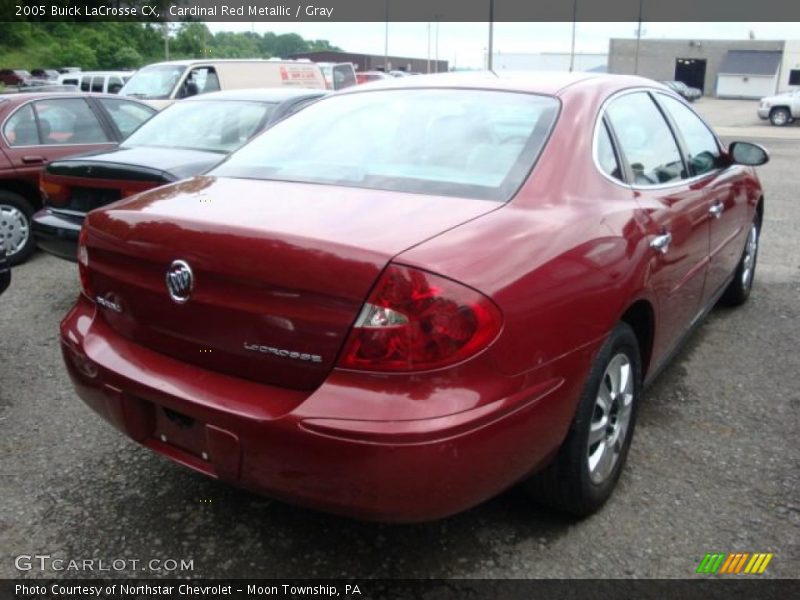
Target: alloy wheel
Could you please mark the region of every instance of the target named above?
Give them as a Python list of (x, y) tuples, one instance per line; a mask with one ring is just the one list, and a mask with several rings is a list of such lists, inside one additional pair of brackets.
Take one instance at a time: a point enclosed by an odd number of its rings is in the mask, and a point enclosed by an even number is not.
[(749, 289), (752, 283), (754, 267), (758, 248), (758, 229), (755, 223), (751, 225), (746, 244), (743, 259), (743, 265), (741, 278), (742, 286), (745, 290)]
[(634, 377), (633, 368), (629, 359), (624, 353), (618, 353), (610, 360), (603, 376), (597, 395), (590, 425), (587, 448), (587, 463), (591, 482), (600, 485), (610, 477), (624, 447), (630, 424), (633, 403), (634, 385)]
[(26, 216), (21, 210), (14, 206), (4, 204), (0, 204), (0, 243), (5, 246), (6, 253), (11, 256), (22, 250), (28, 241), (30, 234), (30, 228), (28, 220)]

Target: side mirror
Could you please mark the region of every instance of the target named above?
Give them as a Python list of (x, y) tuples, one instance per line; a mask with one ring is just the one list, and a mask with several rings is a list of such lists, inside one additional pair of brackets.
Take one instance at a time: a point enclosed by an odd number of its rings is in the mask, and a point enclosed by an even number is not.
[(736, 141), (730, 144), (728, 152), (734, 163), (750, 166), (759, 166), (769, 162), (769, 155), (766, 149), (759, 145), (747, 142)]

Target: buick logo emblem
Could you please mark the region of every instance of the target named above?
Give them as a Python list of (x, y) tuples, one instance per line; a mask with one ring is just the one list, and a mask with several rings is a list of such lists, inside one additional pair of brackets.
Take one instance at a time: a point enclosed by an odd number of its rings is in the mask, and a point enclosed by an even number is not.
[(171, 299), (177, 303), (181, 304), (187, 302), (190, 296), (193, 288), (193, 274), (189, 264), (182, 260), (175, 260), (171, 264), (166, 273), (165, 281), (167, 289)]

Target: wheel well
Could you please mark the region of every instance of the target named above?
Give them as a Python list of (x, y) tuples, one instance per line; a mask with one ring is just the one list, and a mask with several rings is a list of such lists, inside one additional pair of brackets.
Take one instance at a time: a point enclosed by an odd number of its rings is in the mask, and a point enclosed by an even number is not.
[(629, 307), (623, 315), (621, 320), (629, 325), (633, 330), (637, 338), (641, 354), (642, 362), (642, 376), (646, 375), (650, 364), (653, 343), (654, 323), (654, 312), (650, 303), (645, 300), (639, 300)]
[(31, 202), (35, 209), (41, 208), (41, 198), (38, 190), (34, 186), (27, 182), (18, 180), (0, 180), (0, 190), (12, 192), (19, 194)]
[(781, 109), (786, 110), (789, 114), (790, 118), (791, 116), (791, 111), (789, 107), (789, 106), (778, 105), (770, 108), (770, 114), (776, 110)]

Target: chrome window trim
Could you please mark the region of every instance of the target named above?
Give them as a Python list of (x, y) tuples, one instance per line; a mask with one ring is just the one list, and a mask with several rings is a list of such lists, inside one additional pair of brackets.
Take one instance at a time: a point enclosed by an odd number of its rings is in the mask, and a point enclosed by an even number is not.
[[(599, 129), (603, 126), (603, 119), (606, 115), (607, 106), (616, 99), (626, 95), (643, 92), (649, 94), (659, 93), (676, 99), (688, 106), (678, 95), (668, 90), (652, 87), (641, 86), (617, 91), (604, 100), (595, 118), (592, 147), (593, 161), (596, 169), (604, 178), (621, 187), (632, 190), (641, 191), (670, 189), (689, 185), (718, 174), (724, 169), (720, 167), (712, 171), (674, 182), (652, 185), (638, 185), (617, 179), (606, 173), (600, 165), (598, 157), (598, 143)], [(712, 133), (721, 151), (723, 147), (716, 132), (693, 110), (689, 107), (692, 111)], [(662, 116), (665, 123), (672, 133), (670, 123)], [(615, 147), (618, 154), (622, 157), (623, 149)], [(682, 156), (681, 147), (675, 139), (676, 145)]]
[[(10, 114), (5, 118), (0, 126), (0, 136), (8, 149), (27, 148), (46, 148), (53, 147), (74, 146), (78, 147), (82, 146), (115, 145), (120, 143), (112, 140), (104, 142), (82, 143), (63, 143), (47, 144), (25, 145), (12, 145), (5, 136), (5, 132), (7, 121), (13, 117), (16, 113), (24, 107), (38, 101), (51, 99), (39, 97), (27, 101), (14, 108)], [(85, 95), (71, 96), (66, 96), (58, 95), (54, 99), (81, 99), (86, 102), (93, 114), (95, 114)], [(99, 123), (103, 128), (103, 122)]]

